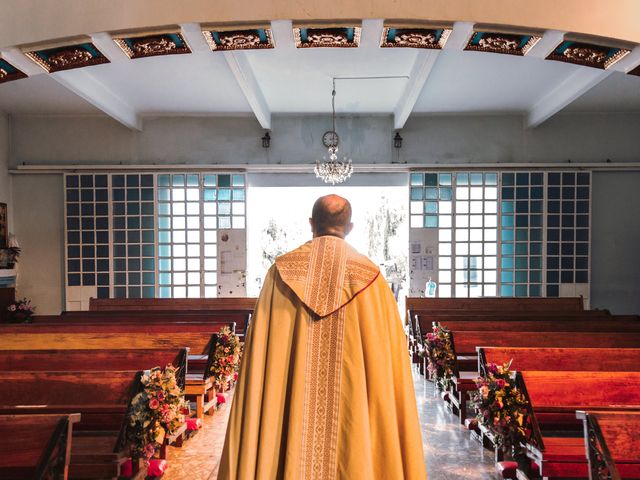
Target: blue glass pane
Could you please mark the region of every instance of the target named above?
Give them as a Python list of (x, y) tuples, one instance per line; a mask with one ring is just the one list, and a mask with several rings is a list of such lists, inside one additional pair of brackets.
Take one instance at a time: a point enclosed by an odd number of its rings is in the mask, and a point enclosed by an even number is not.
[(527, 245), (526, 243), (516, 243), (515, 247), (515, 251), (516, 255), (526, 255), (528, 254), (528, 250)]
[(514, 177), (514, 173), (503, 173), (502, 176), (502, 185), (511, 186), (515, 184)]
[(578, 283), (588, 283), (588, 271), (576, 271), (575, 276), (575, 282)]
[(529, 296), (534, 297), (540, 297), (541, 295), (541, 286), (539, 285), (530, 285), (529, 288)]
[(95, 193), (95, 197), (96, 201), (105, 202), (109, 201), (108, 200), (108, 191), (105, 189), (97, 189)]
[(109, 270), (109, 262), (110, 261), (102, 259), (104, 260), (97, 260), (97, 271), (100, 272), (108, 272)]
[(117, 244), (115, 245), (114, 246), (114, 256), (117, 257), (126, 257), (126, 245), (122, 244)]
[(528, 215), (524, 214), (522, 215), (517, 215), (516, 218), (516, 226), (519, 227), (527, 227), (529, 223), (529, 219)]
[(87, 257), (95, 257), (95, 248), (92, 246), (83, 246), (81, 250), (82, 252), (82, 256), (86, 258)]
[(520, 229), (516, 230), (516, 240), (521, 241), (527, 241), (528, 239), (528, 230), (524, 229)]
[(529, 219), (530, 221), (530, 227), (542, 227), (542, 223), (543, 219), (542, 215), (531, 215)]
[(565, 227), (573, 227), (574, 225), (574, 219), (573, 215), (566, 215), (562, 216), (562, 226)]
[(526, 270), (525, 272), (521, 271), (516, 271), (515, 274), (515, 279), (516, 283), (526, 283), (527, 281), (528, 276)]
[(514, 266), (514, 261), (513, 257), (502, 257), (501, 260), (501, 265), (503, 269), (512, 269)]
[(81, 187), (93, 187), (93, 175), (82, 175), (80, 179), (80, 183)]
[(124, 187), (125, 185), (124, 179), (124, 175), (113, 175), (112, 178), (112, 187)]
[(516, 213), (528, 213), (529, 209), (529, 202), (526, 200), (520, 200), (516, 202)]
[(145, 285), (153, 285), (155, 282), (155, 274), (152, 272), (144, 272), (142, 276), (142, 283)]
[(78, 175), (68, 175), (66, 178), (66, 187), (78, 187), (79, 185), (79, 179)]
[(439, 176), (439, 184), (442, 185), (448, 186), (452, 184), (452, 175), (449, 173), (440, 173)]
[(433, 214), (438, 213), (438, 203), (436, 202), (425, 202), (424, 205), (424, 213), (429, 213)]
[(88, 272), (95, 271), (95, 260), (91, 259), (83, 259), (82, 262), (82, 268), (84, 272)]
[(139, 185), (139, 175), (127, 175), (126, 178), (126, 183), (127, 187), (138, 187)]
[(410, 185), (415, 186), (422, 186), (423, 184), (423, 178), (424, 178), (422, 173), (411, 173), (410, 178)]
[(187, 186), (190, 186), (195, 187), (199, 186), (199, 175), (197, 174), (188, 174), (187, 177)]
[(473, 185), (482, 185), (483, 183), (483, 174), (481, 173), (471, 173), (470, 176), (470, 184)]
[(548, 176), (548, 181), (549, 185), (560, 185), (561, 176), (560, 173), (556, 172), (550, 172)]
[(146, 175), (142, 175), (141, 178), (141, 186), (146, 187), (153, 187), (153, 175), (148, 174)]
[(150, 229), (154, 228), (154, 221), (152, 216), (146, 216), (141, 218), (141, 224), (142, 228), (146, 229)]
[(501, 282), (504, 283), (512, 283), (513, 281), (513, 272), (509, 271), (502, 271), (501, 274)]
[(547, 268), (550, 269), (557, 270), (559, 267), (559, 257), (554, 256), (552, 257), (548, 257), (547, 260)]
[(126, 273), (122, 272), (120, 273), (115, 273), (114, 276), (114, 284), (117, 285), (125, 285), (126, 283)]
[(209, 175), (204, 175), (204, 185), (207, 186), (216, 186), (217, 184), (217, 175), (213, 174), (207, 174)]
[(518, 172), (516, 175), (516, 184), (521, 186), (525, 185), (529, 185), (529, 173), (527, 172)]
[(580, 227), (584, 228), (589, 226), (589, 217), (586, 215), (577, 215), (576, 218), (576, 227)]
[(128, 298), (140, 298), (141, 292), (141, 291), (140, 287), (129, 287), (128, 290)]
[(75, 231), (71, 231), (67, 233), (67, 243), (70, 244), (79, 244), (80, 242), (80, 236), (79, 232)]
[(143, 298), (155, 298), (155, 288), (152, 286), (144, 286), (142, 290)]
[(489, 173), (485, 174), (485, 184), (488, 185), (497, 185), (497, 173)]
[(94, 205), (92, 204), (82, 204), (81, 207), (81, 212), (82, 216), (94, 216)]
[(547, 296), (550, 297), (558, 297), (559, 295), (559, 286), (557, 285), (548, 285), (547, 288)]
[(548, 229), (547, 232), (547, 239), (550, 241), (556, 242), (560, 240), (560, 230), (558, 229)]
[(73, 203), (71, 204), (67, 204), (67, 215), (72, 216), (78, 216), (80, 213), (79, 203)]
[(513, 286), (511, 285), (502, 285), (501, 288), (500, 292), (502, 297), (509, 297), (513, 296)]
[(466, 173), (458, 173), (456, 176), (456, 184), (459, 185), (468, 185), (469, 181), (469, 175)]
[(510, 200), (514, 199), (514, 188), (508, 187), (503, 187), (502, 190), (502, 198), (506, 200)]
[(139, 217), (128, 217), (127, 222), (127, 228), (132, 229), (136, 229), (140, 227), (140, 221)]
[(428, 215), (424, 217), (424, 227), (427, 228), (437, 228), (438, 226), (438, 216)]
[(547, 282), (548, 283), (558, 283), (559, 281), (559, 272), (557, 271), (547, 271), (547, 276), (546, 274)]
[(153, 243), (154, 241), (154, 231), (152, 230), (146, 230), (142, 231), (142, 242), (145, 243)]
[(561, 226), (560, 225), (560, 216), (558, 215), (549, 215), (548, 218), (548, 227), (552, 227), (552, 228)]
[(165, 187), (171, 186), (170, 185), (170, 175), (162, 174), (163, 175), (158, 175), (158, 186)]
[(561, 274), (561, 283), (574, 283), (574, 272), (572, 271), (562, 271)]
[(158, 228), (161, 229), (169, 229), (170, 227), (170, 218), (165, 216), (162, 216), (158, 217)]
[(417, 201), (422, 200), (423, 200), (423, 188), (419, 187), (412, 187), (410, 191), (411, 200)]
[(128, 201), (138, 201), (140, 198), (140, 194), (139, 189), (135, 188), (128, 188), (127, 191), (126, 197)]
[(78, 260), (68, 260), (67, 264), (67, 268), (68, 272), (79, 272), (80, 270), (80, 261)]
[(519, 199), (528, 199), (529, 197), (529, 188), (527, 187), (517, 187), (516, 190), (516, 198)]
[(218, 175), (218, 186), (223, 187), (230, 187), (231, 185), (231, 175), (227, 174), (222, 174)]
[(172, 186), (185, 186), (185, 180), (184, 175), (181, 174), (177, 174), (172, 176)]
[(98, 298), (102, 299), (103, 298), (109, 298), (110, 293), (109, 292), (109, 288), (107, 287), (101, 287), (97, 289)]
[(97, 275), (97, 284), (100, 286), (108, 286), (109, 284), (109, 274), (107, 273), (102, 273)]
[(565, 200), (563, 201), (562, 202), (562, 213), (566, 214), (570, 214), (574, 213), (575, 207), (575, 202), (570, 200)]
[(547, 246), (547, 253), (550, 255), (558, 255), (559, 253), (559, 244), (557, 243), (548, 243)]
[(142, 256), (145, 257), (154, 257), (155, 246), (153, 245), (143, 245), (142, 248)]
[(514, 211), (514, 202), (512, 201), (502, 201), (501, 204), (501, 209), (502, 213), (513, 213)]
[(105, 245), (106, 246), (97, 246), (96, 249), (96, 257), (101, 258), (108, 258), (109, 256), (109, 247)]
[(115, 287), (114, 290), (114, 297), (117, 298), (126, 298), (126, 288), (124, 287)]
[(162, 298), (171, 298), (171, 288), (169, 287), (160, 287), (159, 290), (159, 297)]
[(82, 232), (82, 243), (87, 244), (94, 243), (94, 232), (90, 231), (88, 232)]
[(513, 255), (514, 251), (514, 249), (513, 244), (503, 244), (502, 243), (501, 248), (502, 255)]
[(85, 286), (94, 286), (96, 285), (95, 274), (91, 273), (92, 274), (83, 274), (82, 277), (82, 285)]
[(562, 175), (562, 183), (565, 185), (571, 184), (575, 184), (576, 178), (576, 177), (574, 172), (563, 172)]
[(543, 185), (543, 173), (531, 173), (531, 182), (530, 180), (531, 185)]
[(170, 199), (170, 189), (161, 188), (159, 189), (158, 190), (158, 200), (161, 201), (169, 201)]
[(243, 189), (234, 189), (232, 193), (233, 195), (233, 200), (236, 201), (244, 201), (245, 199), (245, 190)]
[(563, 270), (569, 270), (574, 268), (574, 260), (572, 256), (568, 257), (561, 257), (561, 266)]
[(528, 294), (526, 285), (516, 285), (515, 288), (515, 296), (520, 297), (526, 297)]
[(80, 286), (80, 274), (69, 274), (67, 277), (67, 282), (68, 286)]
[(425, 175), (425, 186), (437, 186), (438, 184), (438, 174), (434, 173), (428, 173), (426, 174)]
[(78, 218), (68, 217), (67, 220), (67, 229), (70, 230), (79, 230), (80, 226), (80, 222)]
[(541, 281), (541, 272), (539, 271), (530, 271), (529, 274), (529, 282), (532, 283), (540, 283)]
[(171, 269), (171, 261), (168, 259), (159, 259), (158, 265), (160, 266), (158, 267), (160, 271), (170, 271)]
[(127, 242), (130, 243), (140, 243), (140, 239), (141, 235), (140, 236), (140, 231), (128, 231), (127, 234)]
[(148, 189), (142, 189), (141, 194), (141, 199), (147, 201), (153, 201), (153, 189), (152, 189), (146, 188)]
[(441, 187), (440, 190), (440, 199), (443, 200), (452, 200), (452, 189), (447, 187)]
[(548, 212), (551, 213), (560, 213), (560, 202), (558, 201), (548, 201), (547, 206)]
[(231, 217), (226, 217), (223, 216), (219, 217), (219, 228), (222, 229), (227, 229), (231, 228)]
[(576, 232), (576, 240), (578, 241), (585, 242), (589, 240), (589, 230), (587, 229), (577, 229)]
[(572, 187), (563, 187), (562, 190), (562, 198), (565, 199), (574, 199), (575, 197), (575, 187), (571, 186)]
[(589, 202), (587, 201), (580, 201), (576, 202), (576, 213), (583, 214), (587, 214), (589, 211)]
[(529, 257), (530, 264), (530, 268), (533, 269), (541, 269), (542, 267), (542, 262), (541, 257), (537, 256), (538, 257)]
[(223, 188), (222, 188), (218, 190), (218, 200), (225, 201), (230, 201), (231, 199), (231, 189)]
[(531, 190), (531, 198), (537, 200), (542, 199), (543, 197), (543, 187), (532, 187)]
[(171, 255), (171, 247), (168, 245), (159, 245), (158, 249), (159, 251), (159, 256), (162, 257), (170, 257)]
[(564, 229), (561, 231), (561, 235), (562, 241), (566, 242), (569, 241), (573, 241), (574, 239), (574, 230), (572, 229)]
[[(140, 259), (135, 258), (131, 258), (127, 260), (128, 270), (140, 270), (141, 268)], [(129, 282), (132, 283), (139, 283), (139, 279), (138, 281), (132, 281), (131, 278), (136, 278), (130, 276), (130, 278)]]
[(528, 258), (526, 257), (516, 257), (515, 262), (515, 268), (521, 270), (526, 270), (528, 267)]
[(171, 232), (162, 230), (158, 232), (158, 242), (161, 243), (169, 243), (170, 241), (170, 233)]
[(502, 215), (501, 220), (502, 227), (513, 227), (514, 225), (514, 217), (512, 216), (503, 216)]
[(95, 208), (95, 215), (98, 216), (107, 216), (108, 214), (108, 205), (107, 203), (99, 202), (101, 203), (96, 203)]
[(501, 233), (501, 237), (502, 241), (509, 241), (509, 242), (514, 240), (514, 230), (510, 229), (502, 229)]
[(430, 187), (426, 188), (425, 189), (425, 199), (436, 200), (438, 199), (439, 195), (438, 188)]

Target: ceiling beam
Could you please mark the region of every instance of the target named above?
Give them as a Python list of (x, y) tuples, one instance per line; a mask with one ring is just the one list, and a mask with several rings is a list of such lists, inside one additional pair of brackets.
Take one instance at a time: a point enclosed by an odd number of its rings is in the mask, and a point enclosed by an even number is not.
[(382, 37), (382, 33), (384, 26), (384, 20), (380, 19), (362, 19), (360, 43), (359, 48), (372, 49), (379, 49)]
[(108, 58), (110, 62), (116, 62), (130, 60), (128, 56), (122, 51), (114, 41), (112, 36), (106, 32), (99, 32), (91, 35), (92, 42), (104, 56)]
[(278, 51), (285, 51), (287, 50), (292, 51), (296, 49), (293, 34), (293, 25), (291, 20), (273, 20), (271, 23), (271, 28), (275, 46)]
[(545, 59), (564, 39), (565, 34), (566, 33), (554, 30), (546, 30), (541, 39), (527, 52), (526, 57), (529, 58), (538, 58)]
[(262, 93), (262, 91), (251, 66), (245, 53), (237, 51), (227, 51), (223, 53), (225, 59), (239, 86), (243, 92), (255, 115), (262, 128), (269, 130), (271, 127), (271, 112), (267, 103)]
[(193, 53), (208, 52), (212, 52), (204, 37), (200, 23), (186, 23), (180, 25), (182, 34)]
[(128, 128), (140, 131), (142, 130), (142, 121), (137, 112), (107, 88), (91, 74), (84, 69), (77, 69), (73, 70), (54, 72), (50, 76), (63, 86), (88, 102)]
[(414, 107), (417, 100), (438, 58), (439, 52), (435, 50), (427, 50), (418, 52), (409, 77), (409, 80), (394, 110), (394, 128), (397, 130), (403, 128)]
[[(440, 53), (439, 50), (419, 50), (409, 76), (409, 81), (394, 110), (394, 128), (397, 130), (403, 128), (417, 101), (435, 65)], [(465, 22), (456, 22), (444, 48), (450, 50), (462, 50), (467, 43), (473, 32), (473, 23)], [(364, 32), (365, 21), (363, 21), (363, 34)], [(378, 37), (382, 34), (380, 30)], [(375, 25), (371, 25), (372, 30)]]
[(626, 73), (640, 64), (640, 46), (637, 46), (627, 55), (606, 70), (587, 67), (580, 67), (573, 73), (566, 78), (551, 91), (539, 100), (529, 111), (526, 118), (526, 128), (535, 128), (547, 120), (600, 83), (614, 72), (621, 72)]
[(2, 58), (21, 71), (29, 77), (46, 73), (42, 68), (35, 63), (28, 57), (17, 47), (13, 47), (0, 50)]

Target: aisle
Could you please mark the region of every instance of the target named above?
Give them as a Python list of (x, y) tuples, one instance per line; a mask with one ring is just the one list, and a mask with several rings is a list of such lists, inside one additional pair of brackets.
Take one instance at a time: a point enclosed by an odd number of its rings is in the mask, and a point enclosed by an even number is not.
[(494, 467), (493, 454), (481, 446), (479, 442), (472, 439), (468, 431), (459, 424), (458, 418), (446, 409), (443, 402), (434, 392), (433, 384), (425, 380), (415, 369), (413, 375), (425, 454), (425, 459), (429, 480), (492, 480), (497, 478)]
[[(459, 425), (457, 418), (444, 408), (444, 403), (438, 396), (434, 396), (432, 384), (414, 370), (413, 375), (429, 480), (492, 480), (496, 478), (492, 453), (483, 449), (479, 443), (471, 439), (469, 432)], [(230, 408), (231, 394), (228, 402), (212, 417), (205, 417), (205, 428), (186, 443), (182, 449), (170, 448), (168, 453), (170, 466), (162, 480), (216, 480), (218, 464), (223, 444)]]

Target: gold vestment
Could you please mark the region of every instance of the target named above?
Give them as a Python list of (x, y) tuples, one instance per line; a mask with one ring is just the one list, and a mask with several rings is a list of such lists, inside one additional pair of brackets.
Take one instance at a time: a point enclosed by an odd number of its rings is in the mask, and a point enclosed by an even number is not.
[(248, 331), (217, 480), (334, 480), (425, 480), (426, 473), (420, 428), (405, 336), (395, 300), (378, 267), (339, 238), (323, 235), (278, 258), (267, 275)]

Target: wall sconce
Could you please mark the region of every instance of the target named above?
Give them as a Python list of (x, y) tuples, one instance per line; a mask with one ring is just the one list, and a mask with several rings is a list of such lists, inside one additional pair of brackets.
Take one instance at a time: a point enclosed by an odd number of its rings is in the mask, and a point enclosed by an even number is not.
[(269, 148), (270, 146), (270, 140), (271, 140), (269, 132), (267, 131), (263, 137), (261, 137), (262, 143), (262, 147), (265, 148)]
[(400, 136), (399, 132), (396, 132), (394, 137), (393, 138), (393, 144), (394, 148), (398, 149), (402, 147), (403, 138)]

